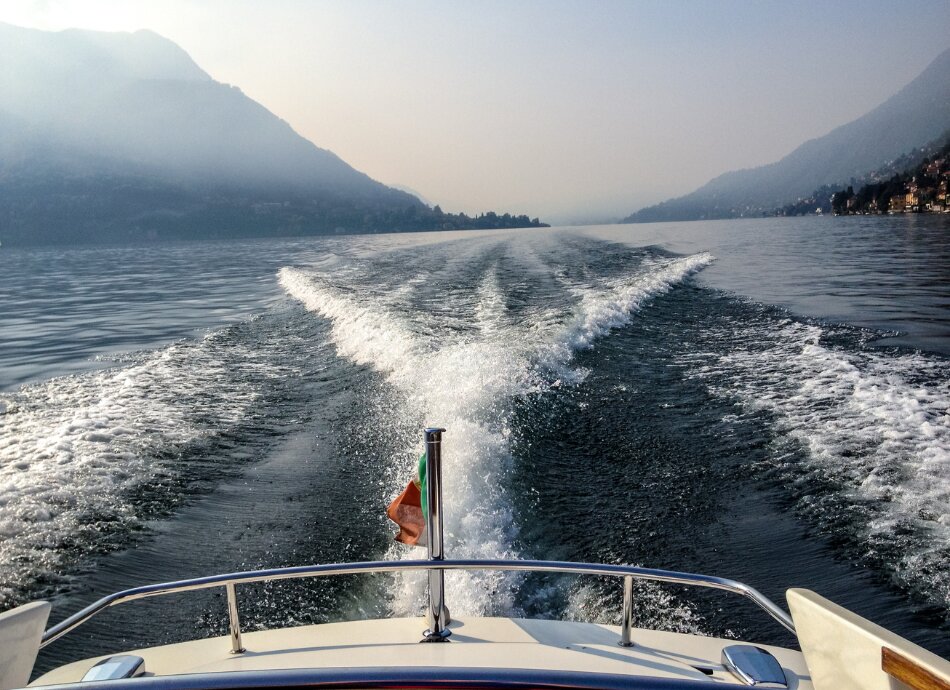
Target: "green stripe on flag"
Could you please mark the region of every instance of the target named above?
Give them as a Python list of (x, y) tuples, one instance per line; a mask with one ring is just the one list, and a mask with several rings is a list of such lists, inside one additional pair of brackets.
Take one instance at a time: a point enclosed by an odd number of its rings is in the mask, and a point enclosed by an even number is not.
[(421, 496), (421, 506), (424, 519), (428, 520), (428, 506), (427, 495), (426, 472), (427, 463), (426, 462), (426, 455), (424, 452), (419, 458), (417, 474), (418, 474), (418, 484)]

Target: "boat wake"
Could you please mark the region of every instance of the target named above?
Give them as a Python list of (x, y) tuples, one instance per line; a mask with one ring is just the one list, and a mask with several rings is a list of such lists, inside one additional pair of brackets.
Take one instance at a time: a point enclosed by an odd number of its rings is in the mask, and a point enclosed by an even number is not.
[[(509, 447), (511, 408), (518, 399), (583, 379), (585, 371), (571, 366), (575, 351), (593, 346), (596, 339), (625, 324), (649, 299), (665, 292), (711, 262), (712, 256), (702, 254), (683, 258), (651, 257), (634, 266), (632, 272), (596, 285), (575, 283), (554, 309), (510, 310), (511, 295), (502, 292), (494, 265), (484, 268), (471, 291), (446, 289), (435, 309), (420, 306), (433, 299), (433, 284), (422, 280), (399, 291), (398, 302), (378, 296), (379, 286), (362, 290), (336, 284), (333, 277), (299, 268), (283, 267), (278, 278), (286, 291), (332, 324), (331, 336), (339, 354), (357, 364), (369, 366), (382, 373), (400, 399), (392, 408), (401, 418), (398, 423), (417, 429), (436, 424), (448, 428), (444, 438), (444, 477), (446, 553), (456, 558), (518, 558), (518, 529), (506, 489), (512, 462)], [(509, 614), (517, 609), (518, 573), (449, 573), (446, 587), (455, 612), (471, 615)], [(392, 604), (396, 614), (417, 614), (424, 582), (419, 578), (402, 578)], [(412, 474), (420, 447), (417, 438), (409, 438), (404, 453), (393, 461), (398, 470), (383, 502), (398, 493)], [(406, 558), (419, 555), (394, 544), (388, 557)]]
[(697, 371), (715, 395), (727, 399), (738, 399), (749, 412), (769, 414), (776, 435), (770, 471), (783, 477), (796, 497), (798, 509), (839, 540), (847, 535), (857, 556), (950, 610), (950, 445), (950, 367), (945, 360), (920, 353), (902, 354), (838, 345), (836, 338), (849, 337), (851, 329), (810, 324), (787, 319), (723, 336), (732, 346)]
[(0, 611), (37, 595), (48, 596), (64, 581), (72, 560), (84, 554), (115, 550), (152, 517), (169, 511), (185, 494), (198, 490), (203, 479), (238, 469), (229, 438), (256, 413), (267, 390), (300, 370), (280, 354), (293, 346), (291, 341), (247, 336), (259, 327), (270, 328), (253, 320), (211, 333), (198, 341), (182, 341), (156, 351), (126, 354), (117, 368), (49, 379), (0, 396), (0, 487)]

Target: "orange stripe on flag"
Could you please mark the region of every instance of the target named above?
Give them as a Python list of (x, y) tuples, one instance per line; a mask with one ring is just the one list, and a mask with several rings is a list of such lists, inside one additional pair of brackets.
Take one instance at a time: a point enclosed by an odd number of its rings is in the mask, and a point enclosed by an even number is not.
[(420, 541), (426, 525), (421, 506), (421, 496), (419, 488), (414, 481), (410, 481), (405, 489), (389, 506), (387, 510), (387, 516), (400, 527), (399, 533), (395, 536), (395, 540), (410, 545), (421, 545), (425, 543)]

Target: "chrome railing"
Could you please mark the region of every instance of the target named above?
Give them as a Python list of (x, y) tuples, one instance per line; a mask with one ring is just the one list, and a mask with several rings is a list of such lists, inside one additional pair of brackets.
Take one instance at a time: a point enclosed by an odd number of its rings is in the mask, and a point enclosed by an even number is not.
[(362, 574), (436, 570), (440, 572), (458, 570), (523, 571), (618, 577), (624, 578), (624, 598), (620, 643), (630, 645), (631, 639), (633, 600), (633, 580), (644, 580), (722, 590), (743, 596), (762, 609), (785, 628), (794, 633), (795, 629), (790, 616), (776, 604), (753, 588), (741, 582), (713, 576), (620, 565), (528, 560), (523, 561), (501, 560), (413, 560), (409, 561), (377, 561), (356, 563), (315, 565), (234, 573), (144, 586), (125, 590), (106, 596), (44, 632), (41, 646), (45, 646), (76, 628), (107, 608), (130, 601), (175, 593), (219, 587), (227, 589), (232, 652), (239, 654), (242, 650), (236, 593), (236, 585), (302, 578)]
[(41, 647), (45, 646), (79, 626), (106, 608), (138, 599), (223, 586), (227, 597), (231, 651), (236, 654), (243, 652), (236, 585), (281, 580), (355, 574), (384, 573), (424, 570), (428, 572), (428, 629), (422, 634), (425, 641), (445, 640), (450, 634), (448, 610), (444, 592), (444, 573), (448, 570), (524, 571), (619, 577), (623, 577), (623, 602), (619, 645), (632, 646), (631, 633), (633, 622), (633, 580), (646, 580), (729, 591), (749, 599), (791, 632), (795, 632), (792, 620), (786, 612), (755, 589), (737, 581), (712, 576), (629, 566), (529, 560), (445, 560), (443, 550), (443, 514), (441, 480), (441, 439), (444, 429), (430, 428), (425, 429), (427, 512), (426, 521), (428, 560), (388, 561), (316, 565), (233, 573), (145, 586), (125, 590), (106, 596), (44, 632)]

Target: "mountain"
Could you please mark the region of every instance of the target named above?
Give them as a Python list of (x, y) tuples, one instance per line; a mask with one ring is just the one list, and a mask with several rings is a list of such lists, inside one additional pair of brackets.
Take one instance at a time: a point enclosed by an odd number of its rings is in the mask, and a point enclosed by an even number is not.
[(131, 34), (68, 30), (57, 34), (0, 24), (0, 111), (29, 124), (32, 130), (61, 143), (182, 178), (203, 179), (210, 175), (217, 181), (256, 185), (312, 187), (365, 194), (391, 194), (390, 190), (347, 165), (334, 154), (317, 147), (295, 133), (290, 126), (233, 87), (213, 81), (179, 46), (147, 30)]
[[(152, 32), (110, 33), (79, 30), (48, 32), (0, 24), (0, 208), (0, 239), (6, 245), (45, 243), (119, 241), (164, 238), (222, 237), (455, 228), (470, 226), (474, 219), (430, 209), (413, 195), (383, 185), (297, 134), (289, 125), (235, 87), (214, 81), (176, 44)], [(525, 216), (497, 215), (498, 223), (525, 224)]]
[(950, 48), (941, 54), (916, 78), (884, 103), (858, 119), (839, 127), (822, 137), (806, 142), (781, 160), (765, 166), (725, 173), (690, 194), (642, 209), (621, 222), (644, 222), (738, 217), (744, 215), (760, 215), (807, 195), (822, 186), (847, 184), (851, 178), (857, 178), (893, 159), (940, 136), (950, 125)]

